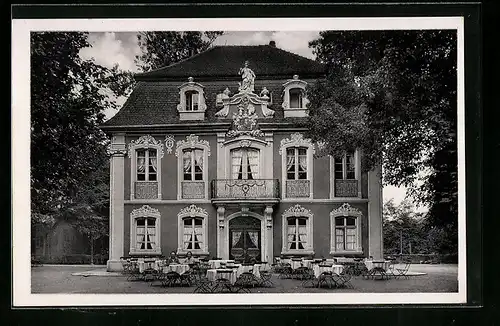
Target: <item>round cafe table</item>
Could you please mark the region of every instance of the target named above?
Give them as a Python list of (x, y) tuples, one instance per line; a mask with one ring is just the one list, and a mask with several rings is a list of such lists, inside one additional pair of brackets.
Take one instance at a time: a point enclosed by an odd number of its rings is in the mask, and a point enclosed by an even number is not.
[(154, 269), (155, 269), (155, 261), (150, 261), (140, 260), (136, 262), (138, 263), (137, 264), (139, 269), (139, 273), (142, 273), (147, 270)]
[(190, 266), (186, 264), (171, 264), (163, 267), (163, 273), (174, 272), (178, 273), (180, 275), (184, 274), (186, 272), (190, 269)]
[(363, 263), (365, 263), (365, 265), (369, 271), (375, 269), (373, 268), (382, 269), (385, 271), (388, 269), (391, 262), (392, 261), (384, 260), (367, 260)]
[(330, 272), (334, 273), (338, 275), (342, 273), (343, 269), (343, 265), (319, 266), (321, 265), (314, 264), (313, 267), (314, 276), (317, 278), (324, 272)]
[(233, 286), (237, 279), (237, 277), (238, 269), (234, 268), (235, 269), (208, 269), (206, 275), (208, 280), (212, 282), (216, 281), (218, 279), (227, 279)]
[(208, 264), (210, 267), (210, 269), (216, 269), (221, 268), (221, 263), (223, 264), (234, 263), (234, 260), (210, 260), (209, 259)]
[(239, 265), (237, 271), (237, 276), (238, 278), (241, 274), (251, 272), (255, 277), (260, 278), (260, 264), (256, 264), (252, 265)]

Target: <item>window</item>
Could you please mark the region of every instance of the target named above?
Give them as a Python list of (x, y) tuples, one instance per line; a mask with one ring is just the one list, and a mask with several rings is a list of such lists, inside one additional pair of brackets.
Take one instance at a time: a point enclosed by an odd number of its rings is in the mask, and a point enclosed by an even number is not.
[(208, 140), (200, 140), (198, 135), (191, 134), (187, 136), (185, 140), (177, 141), (177, 144), (175, 154), (178, 160), (178, 187), (177, 198), (178, 200), (187, 199), (208, 199), (208, 176), (207, 172), (208, 166), (207, 162), (210, 155), (210, 146)]
[(132, 140), (129, 144), (128, 154), (130, 158), (131, 165), (130, 170), (131, 175), (130, 182), (131, 191), (130, 192), (130, 200), (143, 199), (161, 199), (161, 160), (164, 154), (163, 146), (162, 142), (149, 135), (145, 135), (136, 140)]
[(183, 181), (191, 181), (196, 180), (198, 181), (203, 180), (203, 158), (204, 154), (202, 149), (184, 149), (183, 152)]
[(239, 149), (235, 149), (231, 151), (231, 157), (232, 171), (231, 175), (232, 179), (259, 179), (259, 151), (256, 149), (244, 148)]
[(352, 207), (347, 203), (344, 204), (330, 213), (331, 233), (331, 245), (330, 254), (337, 254), (341, 255), (346, 253), (353, 254), (363, 254), (361, 238), (361, 229), (362, 215), (361, 211), (356, 208)]
[(208, 214), (206, 210), (193, 204), (182, 209), (178, 214), (178, 247), (177, 252), (180, 254), (185, 254), (190, 250), (193, 254), (202, 255), (208, 255), (208, 245), (206, 239), (208, 232), (208, 226), (207, 224)]
[(304, 93), (303, 89), (299, 88), (292, 88), (294, 89), (290, 89), (289, 93), (290, 103), (289, 107), (292, 109), (303, 108), (303, 103)]
[(161, 216), (158, 210), (147, 205), (143, 205), (142, 207), (133, 210), (130, 215), (131, 220), (130, 229), (130, 249), (129, 254), (143, 254), (147, 255), (156, 254), (161, 254), (161, 245), (160, 236), (161, 238), (160, 226)]
[(357, 241), (356, 240), (356, 217), (335, 217), (335, 247), (336, 251), (343, 251), (356, 250)]
[(287, 248), (290, 250), (297, 250), (295, 249), (303, 250), (307, 248), (307, 218), (303, 217), (289, 217), (287, 220), (287, 241), (288, 243)]
[(282, 229), (283, 235), (282, 250), (281, 254), (286, 255), (307, 255), (314, 254), (313, 247), (313, 215), (311, 211), (297, 204), (287, 209), (282, 215)]
[(186, 250), (201, 250), (203, 247), (204, 238), (203, 225), (203, 218), (199, 217), (193, 218), (184, 218), (183, 223), (184, 227), (183, 238), (183, 248)]
[(354, 152), (349, 152), (340, 157), (336, 157), (334, 160), (335, 179), (340, 180), (352, 180), (356, 179), (355, 170), (355, 157)]
[(307, 179), (307, 148), (299, 147), (301, 148), (288, 148), (286, 152), (287, 153), (286, 162), (287, 179), (292, 180)]
[(199, 93), (196, 91), (187, 91), (185, 92), (186, 100), (186, 105), (185, 110), (188, 111), (198, 111), (199, 107)]
[(157, 170), (158, 164), (157, 157), (157, 153), (156, 149), (150, 149), (148, 150), (142, 149), (137, 150), (137, 165), (136, 163), (137, 171), (137, 181), (157, 181)]
[(153, 250), (156, 246), (156, 218), (137, 218), (136, 221), (136, 250)]

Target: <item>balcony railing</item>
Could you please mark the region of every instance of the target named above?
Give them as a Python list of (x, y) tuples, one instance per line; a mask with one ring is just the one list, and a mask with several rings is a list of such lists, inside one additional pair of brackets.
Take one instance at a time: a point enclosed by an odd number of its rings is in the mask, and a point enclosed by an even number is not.
[(135, 199), (157, 199), (158, 197), (158, 182), (154, 181), (138, 181), (136, 182), (135, 183), (135, 196), (134, 194)]
[(279, 183), (277, 179), (261, 179), (247, 180), (220, 179), (212, 181), (212, 199), (275, 199), (279, 198)]
[(182, 198), (185, 199), (201, 199), (205, 198), (205, 182), (203, 181), (183, 181), (182, 183), (181, 181)]
[(342, 180), (338, 179), (336, 180), (335, 181), (335, 197), (357, 197), (358, 195), (358, 180)]
[(293, 198), (310, 197), (310, 181), (308, 180), (286, 180), (286, 197), (289, 198)]

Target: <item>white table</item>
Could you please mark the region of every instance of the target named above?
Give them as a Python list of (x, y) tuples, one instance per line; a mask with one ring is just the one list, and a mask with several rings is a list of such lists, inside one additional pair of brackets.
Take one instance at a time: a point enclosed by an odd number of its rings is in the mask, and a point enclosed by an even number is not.
[(260, 278), (260, 264), (249, 265), (245, 265), (245, 266), (240, 264), (238, 267), (237, 272), (237, 277), (238, 277), (243, 273), (247, 272), (251, 272), (255, 277)]
[(209, 260), (208, 263), (211, 269), (216, 269), (221, 268), (221, 263), (224, 264), (230, 263), (234, 263), (234, 260)]
[(184, 274), (186, 272), (190, 269), (190, 266), (186, 264), (171, 264), (169, 265), (163, 266), (163, 273), (174, 272), (178, 273), (180, 275)]
[(391, 262), (392, 261), (384, 260), (365, 260), (364, 264), (370, 272), (373, 268), (379, 268), (384, 270), (385, 271), (388, 269)]
[(313, 271), (316, 278), (317, 278), (324, 272), (331, 272), (337, 274), (341, 274), (343, 270), (343, 265), (322, 266), (321, 266), (317, 264), (316, 263), (313, 267)]
[(302, 262), (304, 267), (311, 268), (313, 263), (316, 261), (314, 260), (303, 260)]
[(239, 269), (233, 268), (231, 269), (211, 269), (207, 270), (207, 274), (206, 275), (208, 280), (211, 281), (215, 281), (218, 279), (228, 279), (233, 286), (237, 279), (238, 275), (237, 276), (238, 270)]
[(137, 263), (139, 268), (139, 272), (142, 273), (146, 270), (153, 269), (155, 269), (155, 261), (150, 261), (138, 260)]

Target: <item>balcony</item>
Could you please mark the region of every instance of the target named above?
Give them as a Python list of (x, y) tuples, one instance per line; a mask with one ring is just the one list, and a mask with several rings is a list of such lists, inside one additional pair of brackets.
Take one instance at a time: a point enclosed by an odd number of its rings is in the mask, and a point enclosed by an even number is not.
[(158, 199), (158, 182), (154, 181), (137, 181), (135, 182), (134, 197), (136, 199)]
[(212, 201), (217, 202), (222, 202), (243, 201), (247, 200), (252, 201), (273, 202), (277, 202), (279, 197), (279, 181), (276, 179), (261, 179), (247, 180), (220, 179), (212, 181)]
[(342, 180), (339, 179), (335, 180), (335, 197), (358, 197), (358, 180)]
[(182, 183), (181, 181), (181, 186), (182, 198), (185, 199), (204, 199), (205, 197), (205, 181), (183, 181)]
[(286, 198), (306, 198), (310, 197), (311, 193), (310, 190), (310, 181), (308, 180), (286, 180)]

